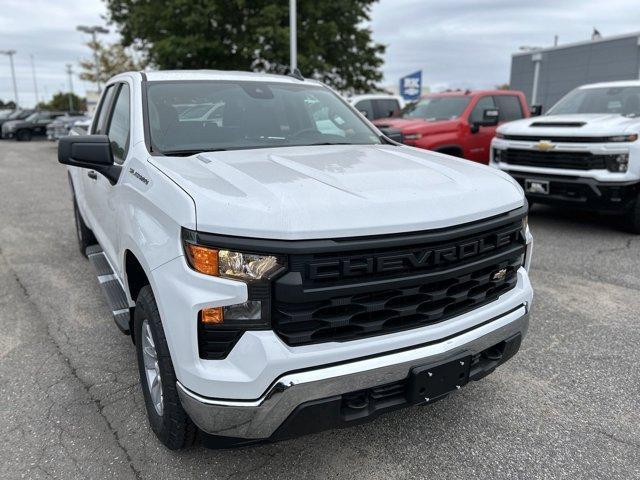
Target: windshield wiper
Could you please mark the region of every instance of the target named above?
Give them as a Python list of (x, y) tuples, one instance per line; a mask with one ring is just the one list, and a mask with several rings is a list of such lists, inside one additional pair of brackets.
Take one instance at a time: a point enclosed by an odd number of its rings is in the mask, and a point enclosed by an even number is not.
[(296, 145), (291, 145), (294, 146), (317, 146), (338, 145), (353, 145), (352, 143), (348, 142), (318, 142), (320, 143), (315, 143)]
[(188, 156), (195, 155), (201, 153), (217, 152), (222, 151), (228, 150), (224, 148), (218, 148), (216, 149), (194, 149), (190, 150), (186, 149), (182, 150), (173, 150), (161, 151), (162, 155), (167, 156)]

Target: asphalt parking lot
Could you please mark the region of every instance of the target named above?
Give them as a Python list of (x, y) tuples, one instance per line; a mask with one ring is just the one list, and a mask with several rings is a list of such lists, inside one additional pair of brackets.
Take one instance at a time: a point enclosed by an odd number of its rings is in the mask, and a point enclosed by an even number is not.
[(530, 330), (519, 355), (492, 375), (437, 404), (390, 413), (365, 426), (313, 435), (285, 442), (233, 450), (211, 450), (199, 446), (178, 454), (164, 449), (148, 428), (131, 341), (116, 329), (88, 262), (78, 253), (65, 168), (57, 163), (55, 143), (4, 141), (0, 143), (0, 439), (0, 478), (155, 478), (284, 478), (354, 478), (522, 479), (640, 478), (640, 248), (640, 238), (622, 232), (611, 219), (542, 207), (535, 208), (529, 220), (536, 241), (531, 275), (536, 294)]

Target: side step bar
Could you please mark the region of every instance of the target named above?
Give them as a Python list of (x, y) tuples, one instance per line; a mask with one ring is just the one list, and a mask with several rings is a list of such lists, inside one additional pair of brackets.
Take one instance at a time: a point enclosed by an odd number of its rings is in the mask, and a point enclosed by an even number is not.
[(87, 247), (86, 252), (87, 256), (96, 271), (99, 283), (103, 293), (112, 312), (114, 320), (118, 328), (124, 333), (128, 335), (130, 334), (129, 322), (130, 318), (130, 312), (126, 294), (111, 268), (101, 247), (98, 244)]

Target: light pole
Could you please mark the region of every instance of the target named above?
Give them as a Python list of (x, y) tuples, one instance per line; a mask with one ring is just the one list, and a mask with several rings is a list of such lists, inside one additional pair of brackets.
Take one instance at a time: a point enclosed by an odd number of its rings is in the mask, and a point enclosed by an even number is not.
[(290, 0), (290, 10), (289, 14), (290, 32), (290, 69), (292, 73), (294, 72), (297, 67), (297, 23), (296, 0)]
[(66, 64), (66, 72), (68, 76), (69, 88), (68, 98), (69, 106), (69, 112), (73, 112), (73, 88), (72, 77), (73, 73), (71, 64)]
[(38, 87), (37, 84), (35, 67), (34, 58), (33, 54), (30, 54), (32, 73), (33, 78), (36, 108), (39, 103)]
[[(109, 30), (101, 26), (90, 26), (80, 25), (76, 27), (78, 31), (92, 35), (92, 41), (95, 47), (97, 46), (97, 33), (108, 34)], [(99, 57), (97, 49), (96, 47), (94, 51), (94, 55), (96, 82), (98, 93), (101, 89), (100, 80), (100, 72)]]
[(14, 65), (13, 60), (13, 55), (17, 52), (14, 50), (1, 50), (0, 53), (9, 56), (12, 78), (14, 94), (14, 98), (16, 109), (18, 109), (19, 103), (15, 73)]

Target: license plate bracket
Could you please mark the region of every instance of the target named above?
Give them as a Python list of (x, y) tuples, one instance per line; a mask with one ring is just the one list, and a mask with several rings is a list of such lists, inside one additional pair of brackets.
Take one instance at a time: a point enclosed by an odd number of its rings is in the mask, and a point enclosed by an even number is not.
[(471, 357), (469, 356), (444, 363), (435, 365), (418, 366), (411, 370), (409, 377), (407, 392), (407, 400), (412, 403), (430, 403), (445, 396), (449, 393), (458, 389), (465, 385), (469, 381), (469, 377)]
[(528, 193), (535, 194), (548, 195), (550, 191), (550, 182), (546, 180), (530, 179), (525, 179), (525, 192)]

